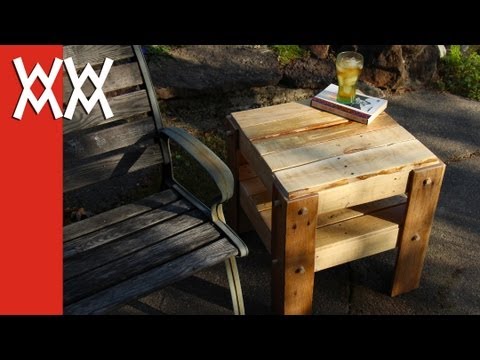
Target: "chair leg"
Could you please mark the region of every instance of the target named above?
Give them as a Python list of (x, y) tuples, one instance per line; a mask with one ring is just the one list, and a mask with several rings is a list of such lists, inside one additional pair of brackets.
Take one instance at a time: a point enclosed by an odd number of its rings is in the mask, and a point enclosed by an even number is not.
[(239, 274), (235, 257), (229, 257), (225, 262), (226, 269), (232, 300), (234, 312), (235, 315), (245, 315), (244, 303)]

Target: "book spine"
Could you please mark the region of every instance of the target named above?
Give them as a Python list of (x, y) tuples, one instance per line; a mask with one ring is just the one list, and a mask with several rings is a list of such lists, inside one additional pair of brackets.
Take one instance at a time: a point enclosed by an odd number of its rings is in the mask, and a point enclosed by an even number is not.
[(318, 103), (320, 103), (329, 108), (337, 110), (354, 115), (354, 116), (365, 119), (367, 122), (370, 117), (370, 115), (350, 108), (345, 107), (340, 104), (333, 103), (329, 101), (319, 98), (315, 97), (312, 99), (312, 103), (314, 101)]
[(329, 105), (331, 104), (325, 104), (322, 102), (317, 101), (313, 99), (312, 98), (311, 105), (311, 106), (316, 108), (322, 110), (333, 113), (346, 118), (352, 120), (365, 124), (368, 124), (368, 119), (358, 116), (354, 113), (353, 112), (343, 111), (343, 108), (333, 107)]

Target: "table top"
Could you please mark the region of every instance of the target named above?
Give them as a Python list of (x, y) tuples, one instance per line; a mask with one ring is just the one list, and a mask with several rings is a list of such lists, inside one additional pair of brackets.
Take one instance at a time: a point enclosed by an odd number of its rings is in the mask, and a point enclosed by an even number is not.
[[(305, 104), (292, 102), (284, 104), (232, 113), (234, 124), (239, 128), (239, 148), (268, 188), (275, 181), (285, 196), (291, 199), (322, 191), (368, 180), (370, 185), (383, 186), (401, 180), (405, 183), (411, 170), (441, 162), (433, 153), (384, 111), (369, 125), (360, 124), (330, 113), (315, 109)], [(395, 194), (400, 192), (400, 188), (391, 192)], [(357, 183), (355, 192), (360, 189)]]

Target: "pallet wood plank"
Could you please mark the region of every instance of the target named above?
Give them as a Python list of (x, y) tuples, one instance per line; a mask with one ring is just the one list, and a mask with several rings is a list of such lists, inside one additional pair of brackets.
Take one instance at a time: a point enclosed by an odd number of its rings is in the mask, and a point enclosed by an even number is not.
[[(150, 238), (151, 246), (145, 247), (137, 251), (130, 250), (125, 257), (112, 256), (114, 260), (65, 282), (64, 287), (65, 290), (64, 303), (69, 304), (97, 292), (114, 285), (143, 272), (172, 260), (179, 256), (190, 252), (220, 238), (221, 234), (210, 224), (203, 223), (202, 225), (193, 227), (186, 231), (177, 235), (167, 238), (163, 237), (158, 239), (155, 238), (155, 233), (145, 234), (139, 234), (143, 237), (144, 235)], [(159, 230), (161, 226), (157, 226), (155, 230)]]
[(172, 261), (129, 279), (111, 288), (102, 291), (73, 304), (65, 307), (65, 314), (98, 314), (103, 313), (119, 305), (140, 297), (165, 286), (188, 277), (199, 269), (209, 267), (217, 264), (232, 256), (236, 255), (239, 251), (227, 240), (223, 238), (198, 250), (180, 257)]
[(398, 236), (399, 228), (404, 218), (405, 210), (405, 204), (381, 210), (377, 212), (319, 228), (316, 232), (315, 253), (315, 271), (317, 271), (334, 266), (392, 249), (396, 247)]
[(168, 204), (178, 199), (179, 197), (177, 193), (170, 189), (151, 195), (136, 202), (118, 207), (113, 209), (83, 220), (79, 222), (73, 223), (63, 227), (63, 241), (66, 242), (86, 234), (91, 233), (108, 226), (122, 221)]
[[(240, 205), (246, 215), (264, 244), (268, 251), (271, 252), (271, 226), (269, 227), (271, 223), (271, 218), (268, 224), (260, 217), (260, 214), (256, 206), (256, 204), (248, 194), (248, 191), (243, 182), (240, 185), (239, 195), (240, 199)], [(269, 214), (271, 214), (271, 210), (270, 208)]]
[(353, 241), (366, 235), (387, 230), (393, 228), (398, 228), (404, 221), (406, 204), (400, 205), (380, 210), (374, 213), (357, 217), (344, 221), (318, 228), (316, 235), (316, 247), (324, 249), (337, 246), (339, 242), (348, 241)]
[(263, 157), (259, 155), (257, 150), (249, 139), (241, 132), (239, 132), (239, 145), (240, 153), (249, 161), (247, 162), (251, 168), (260, 178), (267, 188), (270, 193), (271, 191), (273, 180), (272, 172), (270, 171), (268, 166)]
[(154, 144), (145, 148), (136, 148), (129, 152), (112, 155), (96, 160), (83, 163), (79, 165), (69, 164), (65, 164), (64, 173), (64, 192), (71, 191), (93, 183), (119, 176), (145, 168), (162, 163), (162, 156), (161, 151), (158, 145)]
[(433, 220), (439, 197), (446, 165), (442, 163), (439, 165), (413, 171), (411, 177), (409, 188), (409, 197), (405, 222), (400, 238), (391, 295), (396, 296), (419, 287), (424, 262), (428, 245)]
[(243, 181), (246, 180), (251, 179), (257, 176), (249, 164), (244, 164), (240, 166), (239, 165), (238, 174), (239, 172), (238, 177), (239, 181)]
[(361, 134), (347, 137), (339, 138), (321, 143), (311, 144), (305, 144), (296, 148), (263, 155), (263, 158), (272, 172), (274, 172), (303, 165), (310, 163), (335, 157), (390, 145), (394, 143), (396, 144), (416, 139), (413, 135), (400, 126), (393, 126), (375, 131), (371, 131)]
[(142, 90), (120, 95), (109, 99), (107, 99), (114, 116), (106, 120), (100, 106), (98, 103), (94, 106), (90, 114), (87, 114), (81, 105), (77, 105), (72, 120), (64, 119), (63, 122), (63, 133), (67, 134), (71, 132), (86, 129), (98, 125), (105, 124), (124, 119), (134, 116), (134, 115), (145, 114), (151, 110), (150, 104), (145, 90)]
[(392, 197), (358, 205), (352, 207), (319, 214), (317, 221), (317, 228), (341, 222), (368, 214), (375, 213), (380, 210), (406, 204), (408, 198), (404, 195), (401, 195)]
[(321, 116), (317, 114), (295, 115), (283, 120), (276, 119), (274, 122), (261, 123), (250, 127), (242, 128), (242, 133), (251, 141), (266, 139), (275, 138), (292, 133), (299, 133), (311, 130), (329, 127), (348, 122), (345, 118), (329, 113), (322, 113), (325, 115)]
[(135, 217), (88, 235), (69, 241), (64, 244), (64, 258), (67, 259), (72, 256), (77, 255), (116, 240), (123, 237), (179, 215), (192, 209), (193, 205), (183, 199), (181, 199), (158, 209), (156, 209)]
[(324, 213), (358, 205), (361, 204), (371, 202), (385, 198), (402, 195), (406, 192), (410, 170), (406, 170), (397, 173), (383, 174), (367, 178), (361, 181), (356, 181), (340, 186), (333, 187), (319, 192), (319, 196), (323, 201), (319, 202), (319, 213)]
[(131, 46), (119, 45), (72, 45), (63, 47), (63, 55), (64, 59), (72, 56), (76, 69), (83, 68), (88, 63), (92, 66), (102, 64), (107, 57), (115, 61), (126, 59), (134, 56), (133, 51)]
[(264, 155), (277, 152), (292, 149), (303, 146), (306, 144), (311, 145), (333, 140), (367, 133), (371, 131), (375, 131), (393, 126), (398, 126), (398, 123), (394, 120), (386, 113), (382, 113), (373, 123), (367, 126), (363, 124), (351, 121), (334, 126), (320, 129), (316, 129), (304, 132), (287, 134), (288, 135), (270, 139), (257, 140), (252, 142), (259, 154)]
[[(250, 220), (254, 226), (265, 247), (270, 251), (271, 245), (271, 234), (272, 204), (270, 195), (265, 191), (258, 193), (261, 189), (256, 181), (251, 180), (240, 183), (240, 199), (241, 205)], [(372, 202), (355, 206), (351, 208), (347, 208), (319, 214), (317, 218), (317, 228), (329, 225), (358, 217), (391, 207), (397, 206), (406, 203), (407, 199), (405, 195), (401, 195), (387, 198)]]
[(275, 124), (280, 122), (297, 120), (302, 121), (315, 121), (324, 123), (337, 118), (336, 115), (321, 111), (319, 111), (307, 105), (294, 102), (254, 109), (238, 112), (233, 112), (231, 115), (233, 118), (242, 129), (254, 128), (258, 126), (264, 127), (270, 124)]
[[(317, 228), (329, 225), (378, 211), (387, 208), (407, 203), (407, 198), (404, 194), (378, 200), (371, 202), (365, 203), (347, 208), (343, 208), (323, 213), (319, 213), (317, 220)], [(272, 205), (270, 195), (266, 192), (258, 193), (250, 188), (250, 182), (243, 182), (240, 184), (242, 197), (241, 195), (242, 204), (248, 204), (249, 212), (254, 213), (258, 213), (265, 221), (269, 230), (271, 227), (271, 212)]]
[(282, 191), (292, 199), (307, 194), (359, 181), (363, 181), (369, 178), (381, 175), (407, 171), (439, 161), (437, 157), (421, 143), (417, 139), (400, 143), (353, 153), (311, 163), (293, 168), (275, 172), (275, 176), (281, 184)]
[[(361, 204), (368, 203), (387, 198), (401, 196), (405, 193), (409, 176), (409, 171), (403, 171), (398, 173), (384, 174), (369, 178), (362, 181), (349, 184), (320, 191), (319, 194), (323, 201), (319, 202), (319, 214), (332, 212), (349, 207), (353, 207)], [(260, 211), (271, 208), (271, 196), (261, 180), (257, 178), (250, 178), (246, 181), (241, 181), (245, 188), (243, 192), (253, 199), (258, 211)]]

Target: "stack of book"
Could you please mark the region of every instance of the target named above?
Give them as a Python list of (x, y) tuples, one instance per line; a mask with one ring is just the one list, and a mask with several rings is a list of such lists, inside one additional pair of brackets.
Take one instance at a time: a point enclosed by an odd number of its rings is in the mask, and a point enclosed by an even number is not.
[(361, 94), (357, 91), (356, 99), (354, 104), (347, 105), (337, 102), (336, 97), (337, 99), (338, 86), (334, 84), (330, 84), (328, 87), (312, 98), (311, 102), (311, 106), (321, 110), (327, 111), (364, 124), (369, 124), (386, 109), (388, 100), (382, 99)]

